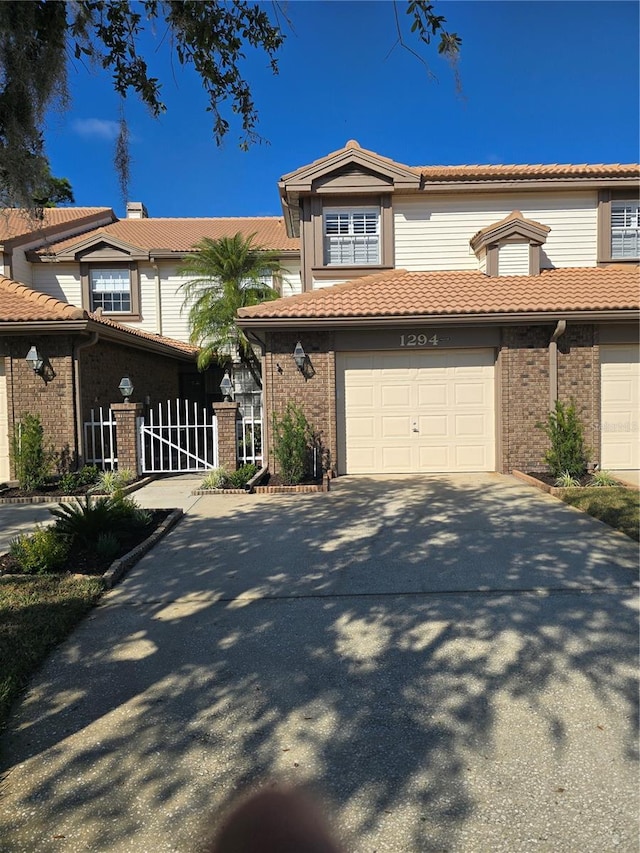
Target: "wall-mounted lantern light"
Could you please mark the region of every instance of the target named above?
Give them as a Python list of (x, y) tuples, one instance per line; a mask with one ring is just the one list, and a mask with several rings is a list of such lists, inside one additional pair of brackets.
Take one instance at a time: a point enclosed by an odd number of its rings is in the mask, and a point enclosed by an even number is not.
[(44, 371), (44, 360), (42, 356), (35, 345), (32, 345), (29, 350), (25, 358), (26, 361), (30, 368), (37, 374), (42, 376)]
[(305, 352), (300, 341), (298, 341), (294, 349), (293, 356), (295, 362), (298, 369), (302, 372), (304, 372), (307, 357)]
[(128, 403), (130, 398), (134, 391), (134, 387), (129, 377), (127, 375), (121, 379), (121, 381), (118, 387), (124, 399), (124, 403)]
[(228, 371), (227, 369), (219, 386), (224, 398), (224, 402), (231, 402), (231, 396), (234, 391), (234, 386)]

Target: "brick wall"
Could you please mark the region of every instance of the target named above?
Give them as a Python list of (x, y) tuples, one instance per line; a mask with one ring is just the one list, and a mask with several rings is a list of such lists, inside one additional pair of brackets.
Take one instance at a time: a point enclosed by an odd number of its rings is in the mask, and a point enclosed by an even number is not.
[(122, 397), (118, 388), (122, 378), (128, 375), (134, 386), (132, 402), (144, 402), (148, 395), (152, 404), (177, 398), (179, 394), (179, 377), (180, 362), (169, 357), (108, 342), (100, 341), (95, 345), (80, 352), (81, 361), (82, 405), (83, 417), (88, 417), (90, 410), (99, 406), (106, 407), (115, 402), (122, 402)]
[[(336, 452), (335, 353), (332, 332), (271, 332), (267, 337), (267, 352), (263, 369), (264, 403), (264, 415), (268, 463), (272, 471), (277, 471), (271, 438), (273, 411), (279, 416), (283, 414), (289, 401), (301, 407), (308, 421), (318, 436), (331, 466), (335, 464)], [(293, 361), (293, 350), (299, 339), (308, 357), (309, 368), (306, 380)]]
[[(71, 337), (66, 335), (54, 336), (32, 335), (28, 337), (0, 337), (0, 356), (4, 356), (7, 384), (9, 435), (13, 435), (13, 426), (26, 412), (39, 416), (43, 427), (45, 448), (51, 447), (73, 466), (75, 459), (75, 423), (73, 393), (73, 367), (71, 353)], [(45, 359), (46, 381), (27, 365), (25, 357), (32, 344), (36, 346)]]
[[(514, 468), (526, 471), (541, 471), (545, 469), (543, 458), (548, 446), (548, 438), (535, 424), (545, 421), (549, 410), (549, 342), (555, 326), (520, 326), (503, 328), (499, 365), (501, 406), (501, 470), (509, 472)], [(558, 341), (558, 397), (564, 403), (575, 402), (578, 415), (584, 426), (586, 443), (595, 449), (598, 445), (599, 379), (599, 352), (595, 344), (596, 334), (592, 325), (568, 325), (566, 332)]]

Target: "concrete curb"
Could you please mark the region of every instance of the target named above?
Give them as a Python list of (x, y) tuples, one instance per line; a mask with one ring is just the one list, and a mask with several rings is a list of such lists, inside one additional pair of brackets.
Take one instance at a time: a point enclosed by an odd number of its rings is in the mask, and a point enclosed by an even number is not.
[(173, 510), (167, 518), (148, 538), (122, 557), (114, 561), (102, 576), (103, 581), (106, 589), (111, 589), (135, 563), (172, 529), (184, 515), (184, 511), (179, 508)]
[[(0, 490), (0, 505), (38, 504), (55, 503), (70, 503), (76, 500), (80, 500), (87, 495), (74, 495), (52, 496), (41, 495), (10, 498), (3, 498)], [(127, 495), (147, 485), (157, 479), (156, 475), (152, 475), (122, 488), (122, 494)], [(88, 496), (93, 498), (109, 496), (103, 493), (88, 492)]]

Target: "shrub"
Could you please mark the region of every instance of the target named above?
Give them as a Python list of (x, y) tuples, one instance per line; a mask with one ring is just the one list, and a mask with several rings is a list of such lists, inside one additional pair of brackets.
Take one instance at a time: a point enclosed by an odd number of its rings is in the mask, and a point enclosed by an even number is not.
[(223, 467), (219, 467), (211, 470), (205, 477), (200, 488), (207, 489), (217, 489), (224, 488), (229, 481), (229, 474)]
[(586, 472), (586, 457), (587, 453), (584, 442), (583, 428), (577, 416), (573, 402), (566, 407), (561, 401), (556, 401), (554, 410), (548, 414), (546, 423), (538, 423), (537, 427), (543, 430), (549, 439), (551, 446), (544, 456), (544, 461), (547, 465), (552, 476), (560, 478), (565, 472), (574, 477), (580, 478)]
[(43, 440), (43, 429), (40, 419), (37, 415), (24, 414), (15, 427), (12, 442), (12, 450), (17, 480), (21, 489), (28, 491), (36, 491), (44, 485), (51, 472), (54, 455), (52, 451), (45, 451)]
[(9, 553), (18, 563), (21, 570), (28, 574), (43, 574), (59, 571), (66, 562), (69, 548), (67, 541), (52, 527), (45, 527), (38, 525), (32, 535), (22, 534), (11, 541)]
[(99, 472), (96, 466), (89, 466), (87, 465), (78, 471), (74, 472), (68, 472), (62, 475), (59, 483), (61, 490), (70, 493), (78, 489), (94, 484), (99, 479)]
[(595, 487), (610, 487), (619, 485), (618, 481), (606, 470), (600, 470), (593, 473), (588, 485)]
[(113, 496), (102, 497), (92, 500), (87, 496), (84, 501), (77, 500), (73, 503), (61, 505), (49, 511), (56, 517), (56, 531), (71, 542), (76, 542), (86, 549), (92, 549), (101, 534), (112, 533), (116, 535), (121, 530), (139, 529), (149, 524), (152, 517), (150, 512), (141, 508), (131, 499), (124, 497), (121, 492), (115, 492)]
[(279, 466), (280, 472), (285, 484), (292, 485), (298, 484), (303, 480), (309, 469), (310, 447), (312, 439), (312, 430), (302, 410), (293, 403), (288, 403), (285, 412), (280, 419), (274, 412), (273, 419), (274, 453)]
[(115, 471), (104, 471), (100, 472), (97, 480), (98, 486), (97, 491), (107, 494), (112, 494), (132, 482), (136, 479), (136, 474), (130, 469), (125, 468)]
[(116, 556), (120, 547), (119, 538), (113, 533), (107, 532), (99, 535), (96, 542), (95, 547), (96, 556), (101, 560), (108, 561), (112, 561)]
[(555, 486), (561, 488), (568, 488), (577, 487), (581, 485), (579, 479), (570, 474), (568, 471), (564, 471), (556, 478), (555, 482)]
[(231, 486), (235, 488), (244, 488), (249, 480), (259, 471), (258, 466), (252, 463), (247, 463), (235, 471), (228, 474), (228, 481)]

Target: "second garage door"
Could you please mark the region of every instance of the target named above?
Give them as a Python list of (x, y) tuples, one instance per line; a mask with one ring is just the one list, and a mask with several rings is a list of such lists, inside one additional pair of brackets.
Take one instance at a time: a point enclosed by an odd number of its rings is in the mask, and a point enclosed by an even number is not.
[(494, 390), (495, 357), (493, 349), (471, 350), (417, 350), (409, 352), (371, 352), (339, 354), (337, 362), (340, 474), (490, 471), (495, 470), (495, 435)]

